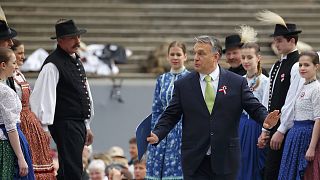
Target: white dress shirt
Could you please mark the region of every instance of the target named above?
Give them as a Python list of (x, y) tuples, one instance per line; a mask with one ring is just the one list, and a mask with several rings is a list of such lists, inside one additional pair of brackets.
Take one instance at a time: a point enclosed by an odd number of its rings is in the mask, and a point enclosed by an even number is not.
[[(305, 81), (300, 75), (299, 72), (299, 64), (297, 61), (292, 67), (290, 74), (291, 76), (290, 80), (290, 84), (286, 98), (283, 106), (281, 109), (280, 125), (277, 130), (282, 133), (284, 134), (293, 126), (294, 112), (294, 105), (298, 95)], [(262, 104), (266, 107), (268, 107), (269, 95), (269, 91), (267, 91), (263, 99), (263, 103)], [(287, 56), (282, 56), (281, 61), (287, 58)], [(270, 81), (269, 81), (266, 87), (270, 87)], [(273, 68), (273, 66), (270, 71), (271, 73)], [(298, 49), (295, 49), (293, 52)], [(279, 67), (278, 72), (280, 69)]]
[[(40, 72), (32, 93), (30, 99), (30, 103), (31, 109), (39, 119), (45, 131), (48, 131), (48, 125), (52, 125), (54, 120), (55, 109), (56, 103), (56, 88), (59, 81), (59, 72), (56, 66), (52, 63), (45, 64)], [(86, 81), (87, 88), (89, 95), (90, 99), (91, 109), (90, 113), (91, 113), (90, 119), (86, 119), (85, 124), (87, 129), (90, 129), (90, 123), (93, 118), (94, 114), (94, 110), (92, 97), (88, 81)]]
[[(211, 84), (214, 89), (215, 92), (217, 92), (217, 91), (219, 80), (219, 78), (220, 70), (218, 65), (217, 67), (214, 71), (209, 74), (208, 75), (211, 76)], [(207, 74), (203, 74), (199, 73), (200, 76), (199, 81), (200, 84), (203, 97), (205, 100), (205, 94), (206, 84), (207, 84), (205, 80), (205, 76), (206, 78)], [(210, 146), (206, 154), (207, 155), (211, 155), (211, 146)], [(214, 95), (216, 96), (217, 93)]]

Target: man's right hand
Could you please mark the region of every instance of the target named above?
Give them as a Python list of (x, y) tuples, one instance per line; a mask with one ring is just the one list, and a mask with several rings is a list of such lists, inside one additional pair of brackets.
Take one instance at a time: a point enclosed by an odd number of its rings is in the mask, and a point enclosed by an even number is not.
[(156, 134), (155, 135), (152, 131), (149, 137), (147, 137), (147, 140), (150, 144), (154, 144), (158, 143), (159, 139)]

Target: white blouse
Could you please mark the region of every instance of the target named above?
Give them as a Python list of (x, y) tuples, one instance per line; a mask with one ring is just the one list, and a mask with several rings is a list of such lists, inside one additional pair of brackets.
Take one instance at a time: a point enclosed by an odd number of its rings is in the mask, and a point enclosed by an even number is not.
[[(311, 83), (303, 86), (300, 92), (298, 97), (295, 102), (294, 111), (294, 120), (298, 121), (309, 120), (315, 120), (320, 118), (320, 83), (317, 81), (315, 81)], [(290, 124), (293, 125), (293, 122)]]
[[(0, 82), (0, 100), (1, 98), (0, 105), (0, 124), (4, 124), (7, 132), (14, 131), (17, 129), (16, 124), (21, 122), (20, 121), (20, 114), (22, 107), (21, 102), (17, 94), (8, 86), (4, 83)], [(0, 131), (0, 140), (7, 140), (1, 129)]]

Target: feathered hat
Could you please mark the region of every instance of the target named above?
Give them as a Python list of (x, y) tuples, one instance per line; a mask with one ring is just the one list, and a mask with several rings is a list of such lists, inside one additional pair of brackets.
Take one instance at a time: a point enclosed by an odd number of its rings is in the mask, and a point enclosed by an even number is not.
[(242, 25), (238, 26), (240, 27), (239, 29), (235, 29), (236, 31), (239, 35), (241, 39), (241, 43), (243, 44), (248, 43), (254, 43), (258, 41), (257, 36), (257, 31), (253, 28), (247, 25)]
[(13, 38), (13, 37), (17, 36), (17, 32), (13, 29), (8, 26), (5, 15), (0, 5), (0, 40), (9, 39)]
[(280, 36), (285, 36), (294, 35), (298, 34), (302, 32), (301, 30), (297, 30), (296, 24), (294, 24), (286, 23), (282, 17), (275, 13), (268, 10), (264, 10), (260, 12), (259, 11), (256, 15), (256, 18), (261, 21), (268, 24), (272, 24), (275, 25), (275, 29), (273, 34), (269, 36), (273, 37)]

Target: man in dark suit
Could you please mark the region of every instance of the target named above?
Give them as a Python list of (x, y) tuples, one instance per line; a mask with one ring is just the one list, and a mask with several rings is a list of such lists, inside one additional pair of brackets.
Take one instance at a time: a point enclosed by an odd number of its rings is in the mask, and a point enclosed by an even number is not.
[[(218, 179), (232, 180), (236, 178), (239, 165), (240, 148), (238, 135), (239, 119), (244, 108), (254, 120), (262, 124), (266, 118), (268, 113), (266, 109), (254, 96), (247, 85), (245, 78), (225, 70), (218, 65), (218, 61), (222, 54), (222, 49), (220, 43), (216, 38), (208, 36), (198, 36), (194, 48), (194, 68), (196, 71), (175, 82), (175, 87), (172, 99), (169, 105), (160, 118), (153, 131), (147, 139), (150, 144), (156, 144), (166, 136), (179, 120), (179, 116), (183, 115), (183, 125), (182, 148), (181, 146), (183, 172), (185, 180)], [(278, 116), (278, 112), (275, 112), (274, 116)]]

